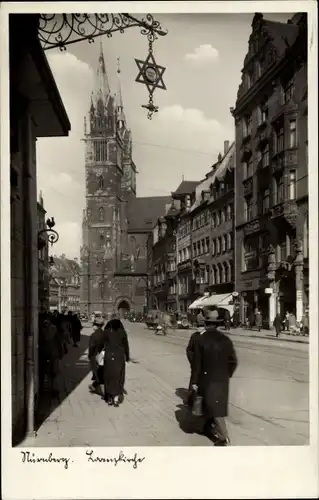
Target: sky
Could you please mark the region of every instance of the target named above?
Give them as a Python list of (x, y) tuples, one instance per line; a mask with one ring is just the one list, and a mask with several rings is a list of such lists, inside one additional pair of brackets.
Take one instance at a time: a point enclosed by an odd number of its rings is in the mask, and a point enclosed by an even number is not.
[[(175, 190), (182, 180), (201, 180), (222, 151), (225, 140), (234, 141), (234, 124), (230, 109), (235, 104), (244, 59), (247, 52), (253, 14), (159, 14), (154, 16), (169, 33), (164, 37), (160, 37), (154, 44), (154, 56), (159, 65), (166, 67), (163, 77), (167, 90), (155, 90), (154, 103), (159, 106), (159, 112), (148, 121), (146, 110), (140, 107), (148, 102), (148, 92), (145, 86), (135, 82), (138, 72), (134, 58), (145, 59), (148, 53), (148, 41), (138, 28), (131, 28), (122, 34), (114, 33), (112, 38), (98, 37), (92, 45), (85, 41), (68, 46), (66, 53), (55, 49), (45, 51), (71, 123), (71, 131), (68, 137), (37, 139), (37, 152), (38, 192), (42, 191), (45, 208), (49, 217), (54, 216), (60, 238), (53, 251), (57, 255), (64, 253), (70, 258), (79, 257), (82, 234), (81, 226), (82, 212), (85, 207), (85, 173), (83, 136), (84, 132), (84, 117), (88, 111), (97, 67), (101, 40), (111, 91), (115, 94), (117, 87), (117, 58), (120, 57), (122, 93), (127, 124), (132, 131), (133, 143), (133, 159), (137, 167), (137, 196), (164, 196)], [(292, 14), (267, 14), (264, 18), (285, 22)]]

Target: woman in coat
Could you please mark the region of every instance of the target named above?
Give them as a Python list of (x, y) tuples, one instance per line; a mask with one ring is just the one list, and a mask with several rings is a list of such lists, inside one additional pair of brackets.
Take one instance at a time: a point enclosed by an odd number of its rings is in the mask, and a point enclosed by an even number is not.
[(229, 380), (232, 376), (237, 366), (237, 357), (231, 340), (227, 336), (217, 329), (218, 324), (222, 324), (223, 320), (218, 318), (218, 311), (206, 311), (205, 316), (206, 329), (195, 343), (194, 347), (193, 368), (193, 389), (197, 391), (203, 398), (204, 415), (206, 420), (205, 427), (205, 434), (212, 438), (212, 430), (213, 428), (218, 438), (215, 442), (215, 446), (226, 446), (229, 442), (228, 434), (224, 417), (228, 416), (228, 406)]
[(278, 337), (281, 331), (282, 323), (281, 318), (279, 314), (277, 314), (274, 320), (273, 324), (275, 328), (276, 333), (276, 337)]
[(104, 391), (108, 404), (118, 407), (124, 396), (125, 372), (125, 363), (129, 361), (130, 357), (129, 350), (129, 346), (127, 334), (120, 320), (116, 319), (112, 319), (107, 325), (105, 332), (105, 338), (104, 373)]
[(258, 311), (256, 312), (255, 323), (256, 327), (260, 333), (263, 323), (263, 319), (262, 315), (260, 311)]
[(106, 333), (103, 329), (103, 319), (97, 318), (93, 324), (93, 332), (89, 340), (89, 345), (88, 356), (92, 373), (92, 379), (93, 383), (89, 387), (90, 392), (96, 393), (102, 396), (101, 386), (104, 382), (104, 374), (103, 365), (99, 365), (97, 358), (103, 350), (105, 342)]

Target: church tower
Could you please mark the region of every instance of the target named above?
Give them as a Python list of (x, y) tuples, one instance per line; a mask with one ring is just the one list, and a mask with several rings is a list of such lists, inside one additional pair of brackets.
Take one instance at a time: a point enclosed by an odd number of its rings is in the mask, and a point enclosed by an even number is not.
[(126, 199), (129, 193), (135, 196), (135, 167), (132, 169), (131, 135), (126, 126), (121, 89), (119, 84), (117, 95), (112, 95), (108, 80), (103, 52), (101, 44), (96, 74), (95, 88), (92, 93), (88, 115), (84, 120), (85, 161), (86, 183), (86, 208), (83, 214), (83, 245), (81, 249), (82, 266), (81, 311), (90, 314), (94, 311), (112, 312), (114, 308), (114, 275), (120, 263), (125, 221), (125, 211)]

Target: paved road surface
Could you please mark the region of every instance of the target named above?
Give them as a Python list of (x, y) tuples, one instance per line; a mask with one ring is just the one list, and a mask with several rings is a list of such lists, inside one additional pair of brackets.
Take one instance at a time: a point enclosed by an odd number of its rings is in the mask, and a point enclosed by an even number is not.
[[(154, 445), (175, 446), (212, 446), (208, 439), (193, 432), (194, 426), (183, 406), (182, 399), (189, 381), (189, 368), (185, 353), (190, 331), (172, 331), (165, 337), (156, 335), (142, 325), (127, 323), (133, 362), (127, 365), (126, 389), (127, 395), (124, 404), (118, 408), (108, 407), (99, 397), (88, 393), (90, 377), (87, 359), (87, 346), (91, 328), (84, 328), (79, 349), (72, 348), (63, 361), (59, 382), (61, 391), (60, 401), (47, 401), (46, 408), (41, 417), (42, 422), (36, 439), (27, 439), (22, 446), (150, 446)], [(228, 426), (232, 445), (238, 446), (265, 445), (303, 445), (309, 443), (308, 374), (308, 345), (267, 339), (253, 338), (249, 334), (240, 336), (232, 335), (239, 359), (239, 366), (231, 382)]]

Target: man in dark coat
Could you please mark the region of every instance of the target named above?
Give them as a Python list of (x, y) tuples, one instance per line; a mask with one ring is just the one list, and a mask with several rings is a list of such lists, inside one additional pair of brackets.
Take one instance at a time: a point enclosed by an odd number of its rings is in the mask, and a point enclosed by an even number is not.
[(231, 320), (231, 316), (229, 310), (227, 309), (225, 309), (224, 320), (225, 329), (226, 331), (230, 331)]
[(219, 316), (217, 311), (205, 310), (205, 317), (206, 329), (195, 343), (193, 363), (193, 389), (197, 391), (203, 398), (203, 403), (205, 419), (205, 434), (212, 439), (215, 433), (216, 437), (215, 446), (227, 446), (229, 443), (228, 433), (224, 417), (228, 416), (228, 406), (229, 380), (232, 376), (237, 366), (237, 358), (232, 341), (216, 327), (224, 321)]
[(104, 391), (108, 404), (118, 407), (120, 402), (122, 402), (124, 397), (125, 371), (125, 363), (130, 360), (129, 346), (127, 334), (121, 321), (117, 319), (112, 319), (108, 324), (105, 330), (105, 337), (104, 374)]
[(71, 310), (68, 314), (69, 317), (70, 315), (70, 321), (72, 330), (72, 334), (73, 346), (78, 348), (78, 344), (80, 341), (82, 326), (81, 322), (77, 315), (78, 314), (72, 314)]

